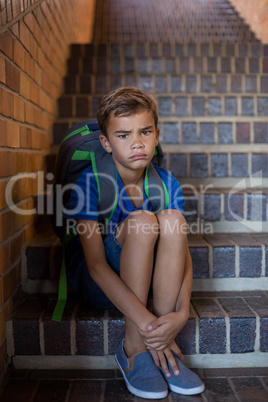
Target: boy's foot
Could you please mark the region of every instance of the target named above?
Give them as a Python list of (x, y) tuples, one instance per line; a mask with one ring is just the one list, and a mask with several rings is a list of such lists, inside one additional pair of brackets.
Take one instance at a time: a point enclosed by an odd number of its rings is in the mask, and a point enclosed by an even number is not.
[(135, 354), (132, 358), (127, 358), (123, 346), (123, 341), (122, 341), (116, 354), (115, 359), (124, 378), (129, 391), (135, 395), (143, 398), (152, 399), (160, 399), (166, 397), (168, 393), (167, 385), (160, 371), (156, 366), (149, 352), (143, 352)]
[(180, 374), (177, 376), (175, 376), (172, 369), (170, 365), (169, 366), (171, 377), (166, 377), (163, 371), (162, 372), (170, 390), (176, 393), (184, 395), (194, 395), (203, 392), (205, 388), (204, 384), (200, 378), (193, 372), (189, 369), (174, 355), (176, 361), (180, 371)]

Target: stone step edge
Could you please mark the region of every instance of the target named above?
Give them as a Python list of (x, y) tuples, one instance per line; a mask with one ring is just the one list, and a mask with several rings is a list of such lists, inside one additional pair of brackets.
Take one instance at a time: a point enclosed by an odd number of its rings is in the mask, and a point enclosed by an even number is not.
[[(46, 355), (36, 356), (20, 355), (22, 356), (9, 356), (10, 362), (14, 365), (15, 369), (23, 370), (27, 369), (40, 370), (48, 369), (67, 370), (77, 370), (90, 369), (94, 370), (103, 369), (118, 369), (113, 355), (101, 356), (44, 356)], [(184, 355), (183, 363), (190, 368), (197, 368), (201, 369), (212, 368), (225, 368), (258, 367), (267, 367), (268, 353), (254, 352), (241, 354), (213, 354)]]
[[(149, 41), (141, 42), (117, 43), (107, 43), (99, 42), (84, 44), (71, 44), (70, 55), (75, 56), (79, 55), (84, 56), (89, 49), (93, 50), (93, 55), (98, 57), (98, 49), (109, 49), (108, 54), (111, 52), (112, 47), (118, 48), (121, 54), (124, 54), (138, 56), (137, 47), (141, 46), (144, 48), (146, 56), (150, 54), (150, 45), (154, 46), (157, 50), (157, 54), (159, 57), (164, 56), (163, 51), (168, 46), (170, 50), (169, 55), (175, 55), (175, 51), (176, 45), (180, 50), (181, 56), (196, 55), (197, 57), (202, 55), (202, 47), (206, 49), (207, 56), (211, 57), (218, 56), (219, 51), (223, 57), (235, 56), (238, 57), (259, 57), (268, 56), (268, 45), (258, 42), (238, 43), (240, 42), (233, 43), (221, 41), (217, 42), (209, 41), (192, 43), (194, 42), (178, 42), (174, 40), (173, 42), (153, 42)], [(103, 56), (107, 56), (107, 52), (104, 52)], [(254, 49), (258, 49), (256, 53), (254, 53)], [(76, 52), (79, 48), (80, 52)]]
[[(252, 278), (235, 277), (225, 278), (193, 278), (193, 283), (192, 292), (209, 292), (213, 291), (218, 292), (239, 291), (266, 291), (268, 288), (268, 277), (262, 277)], [(47, 294), (51, 294), (58, 295), (58, 280), (40, 279), (35, 280), (31, 279), (26, 279), (22, 281), (22, 291), (27, 295)]]
[[(219, 154), (226, 153), (233, 153), (231, 154), (240, 153), (251, 153), (266, 154), (268, 151), (268, 143), (249, 143), (245, 144), (235, 143), (224, 144), (220, 143), (209, 144), (195, 143), (187, 143), (189, 144), (181, 143), (169, 143), (159, 140), (164, 153), (170, 154), (193, 153), (207, 153), (205, 154), (215, 153)], [(53, 156), (57, 154), (60, 144), (55, 144), (51, 146), (51, 152), (49, 156)], [(176, 123), (177, 121), (173, 122)]]

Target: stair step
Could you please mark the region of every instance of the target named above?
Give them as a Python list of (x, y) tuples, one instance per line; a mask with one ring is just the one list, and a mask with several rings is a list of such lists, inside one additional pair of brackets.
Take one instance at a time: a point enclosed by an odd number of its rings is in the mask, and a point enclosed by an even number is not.
[[(220, 122), (230, 121), (231, 125), (235, 117), (237, 122), (242, 122), (246, 123), (252, 119), (253, 124), (258, 122), (265, 125), (268, 114), (268, 97), (261, 94), (251, 94), (247, 96), (230, 96), (230, 94), (209, 96), (190, 96), (186, 94), (182, 97), (180, 93), (175, 94), (167, 93), (164, 95), (155, 96), (158, 104), (159, 118), (160, 121), (167, 120), (180, 121), (184, 120), (189, 122), (199, 119), (205, 122), (213, 121)], [(102, 95), (63, 95), (58, 101), (59, 122), (61, 123), (65, 120), (68, 122), (85, 120), (96, 117), (98, 106), (103, 96), (108, 91), (104, 90)], [(139, 84), (135, 81), (130, 84), (144, 90), (149, 90), (153, 88), (152, 77), (147, 75)], [(267, 135), (264, 141), (267, 142)], [(231, 131), (232, 127), (228, 129)]]
[(180, 74), (211, 74), (215, 73), (224, 74), (239, 74), (243, 73), (252, 74), (267, 73), (268, 69), (267, 56), (263, 57), (226, 57), (221, 55), (215, 56), (201, 56), (197, 57), (179, 56), (170, 56), (148, 57), (143, 56), (129, 57), (121, 57), (112, 55), (105, 57), (89, 57), (69, 58), (67, 61), (67, 74), (70, 78), (78, 74), (89, 76), (92, 73), (98, 77), (105, 74), (113, 76), (117, 74), (169, 74), (175, 73)]
[[(224, 144), (220, 145), (216, 144), (180, 144), (176, 143), (172, 144), (161, 142), (166, 157), (164, 163), (164, 167), (172, 172), (177, 177), (181, 184), (187, 184), (199, 187), (202, 183), (205, 186), (236, 188), (237, 189), (242, 188), (243, 189), (255, 187), (263, 188), (267, 187), (268, 167), (268, 146), (265, 144)], [(60, 134), (62, 139), (66, 136), (66, 130), (62, 130), (58, 125), (54, 133), (60, 143)], [(54, 174), (54, 165), (53, 160), (55, 157), (51, 156), (49, 163), (48, 170)], [(171, 137), (175, 137), (173, 128), (169, 128), (165, 135)], [(54, 152), (57, 152), (58, 146), (54, 146)]]
[[(116, 368), (113, 357), (124, 334), (124, 319), (121, 313), (116, 309), (106, 310), (98, 310), (90, 309), (70, 298), (64, 313), (63, 319), (60, 323), (51, 321), (52, 313), (56, 301), (53, 296), (26, 296), (7, 323), (7, 331), (8, 353), (16, 368), (79, 368)], [(256, 367), (266, 367), (268, 354), (268, 292), (222, 292), (198, 293), (194, 292), (191, 299), (190, 318), (176, 339), (185, 357), (186, 364), (192, 367)]]
[[(265, 290), (268, 286), (268, 238), (266, 233), (218, 233), (211, 234), (211, 228), (208, 222), (198, 220), (189, 224), (188, 242), (193, 263), (194, 290), (206, 290), (210, 289), (223, 290)], [(40, 232), (28, 245), (25, 251), (23, 289), (27, 293), (57, 293), (58, 281), (62, 258), (62, 247), (60, 242), (56, 237), (50, 226), (44, 231)], [(202, 235), (196, 234), (202, 231)]]
[(231, 43), (227, 41), (217, 42), (214, 41), (202, 43), (185, 42), (185, 43), (178, 42), (170, 43), (166, 43), (162, 41), (154, 42), (142, 41), (144, 42), (120, 43), (103, 43), (81, 44), (75, 44), (71, 45), (71, 57), (77, 58), (108, 57), (179, 57), (234, 57), (245, 58), (249, 57), (253, 58), (268, 57), (268, 44), (264, 44), (259, 42), (251, 43)]
[(89, 74), (85, 73), (69, 75), (64, 78), (65, 95), (73, 95), (77, 94), (81, 97), (88, 94), (99, 96), (124, 85), (139, 86), (144, 89), (149, 89), (158, 96), (169, 95), (174, 95), (181, 96), (187, 94), (188, 100), (195, 99), (195, 94), (199, 96), (218, 96), (227, 95), (227, 100), (234, 97), (232, 110), (227, 102), (228, 109), (226, 109), (227, 115), (236, 115), (235, 105), (237, 109), (237, 102), (241, 97), (236, 97), (240, 94), (250, 96), (257, 94), (267, 94), (268, 83), (268, 68), (266, 74), (254, 73), (249, 69), (230, 74), (218, 72), (203, 72), (189, 71), (189, 75), (181, 72), (176, 68), (175, 63), (166, 63), (166, 68), (159, 72), (141, 71), (130, 73), (123, 72), (119, 74), (108, 70), (107, 73)]

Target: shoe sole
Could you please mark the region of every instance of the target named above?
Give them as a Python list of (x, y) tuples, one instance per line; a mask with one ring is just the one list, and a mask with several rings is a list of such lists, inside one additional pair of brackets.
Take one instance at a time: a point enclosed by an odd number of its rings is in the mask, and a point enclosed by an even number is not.
[(168, 384), (169, 389), (174, 392), (177, 393), (184, 395), (194, 395), (199, 394), (203, 392), (205, 388), (205, 385), (203, 384), (198, 387), (186, 389), (185, 388), (181, 388), (177, 386), (170, 384)]
[(136, 396), (148, 399), (160, 399), (165, 398), (168, 394), (168, 390), (161, 392), (148, 392), (140, 390), (134, 387), (129, 383), (127, 377), (126, 379), (125, 373), (120, 364), (116, 356), (115, 355), (115, 359), (118, 366), (123, 376), (127, 387), (130, 392)]

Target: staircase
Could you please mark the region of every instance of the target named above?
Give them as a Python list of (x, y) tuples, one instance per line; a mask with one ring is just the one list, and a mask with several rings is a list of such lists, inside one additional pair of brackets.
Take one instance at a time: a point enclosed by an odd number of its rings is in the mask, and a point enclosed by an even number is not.
[[(73, 45), (68, 63), (69, 73), (65, 79), (65, 93), (59, 100), (59, 118), (54, 127), (54, 154), (68, 127), (78, 121), (95, 116), (97, 106), (104, 93), (122, 85), (133, 85), (155, 94), (159, 107), (159, 118), (163, 147), (166, 154), (165, 167), (175, 175), (182, 185), (186, 201), (185, 212), (189, 227), (189, 243), (194, 269), (194, 280), (190, 319), (177, 338), (188, 365), (196, 367), (264, 366), (268, 362), (268, 234), (267, 216), (268, 84), (268, 48), (260, 43), (244, 44), (172, 44), (139, 43), (128, 45)], [(51, 315), (56, 302), (57, 282), (62, 254), (61, 245), (44, 218), (37, 235), (24, 251), (23, 286), (25, 297), (8, 323), (8, 349), (16, 368), (104, 368), (115, 367), (113, 355), (124, 332), (124, 319), (117, 310), (105, 311), (90, 310), (79, 304), (71, 293), (62, 323), (51, 322)], [(48, 158), (48, 172), (50, 172), (54, 156)]]
[[(201, 32), (204, 43), (198, 41), (197, 35), (187, 42), (180, 33), (184, 43), (168, 39), (166, 43), (133, 39), (131, 32), (139, 32), (130, 26), (126, 42), (118, 39), (120, 27), (114, 32), (102, 29), (95, 33), (96, 42), (88, 45), (71, 45), (68, 72), (64, 82), (64, 93), (58, 103), (59, 118), (54, 125), (52, 153), (47, 160), (47, 173), (52, 173), (57, 149), (68, 128), (78, 121), (95, 117), (98, 104), (105, 93), (123, 85), (136, 86), (153, 94), (158, 101), (161, 141), (165, 154), (165, 167), (177, 177), (182, 186), (185, 198), (185, 214), (189, 229), (189, 246), (193, 262), (194, 280), (189, 321), (176, 338), (189, 366), (202, 368), (221, 367), (266, 367), (268, 359), (268, 199), (268, 46), (259, 43), (241, 21), (226, 36), (226, 42), (220, 34), (221, 20), (217, 21), (211, 40), (207, 29)], [(35, 237), (23, 252), (22, 278), (24, 297), (7, 324), (8, 352), (16, 368), (80, 368), (115, 368), (113, 356), (124, 333), (124, 318), (116, 309), (103, 311), (85, 308), (70, 291), (68, 303), (61, 323), (50, 321), (57, 296), (57, 285), (62, 255), (61, 244), (54, 234), (47, 216), (40, 216), (39, 228)], [(214, 2), (225, 14), (229, 12), (222, 2)], [(100, 20), (97, 14), (96, 21), (103, 29), (108, 20)], [(238, 38), (241, 42), (233, 43), (234, 38)], [(105, 35), (110, 35), (111, 41), (106, 40)], [(46, 176), (48, 185), (52, 176)], [(215, 35), (221, 41), (215, 43)], [(123, 9), (124, 3), (117, 1)]]

